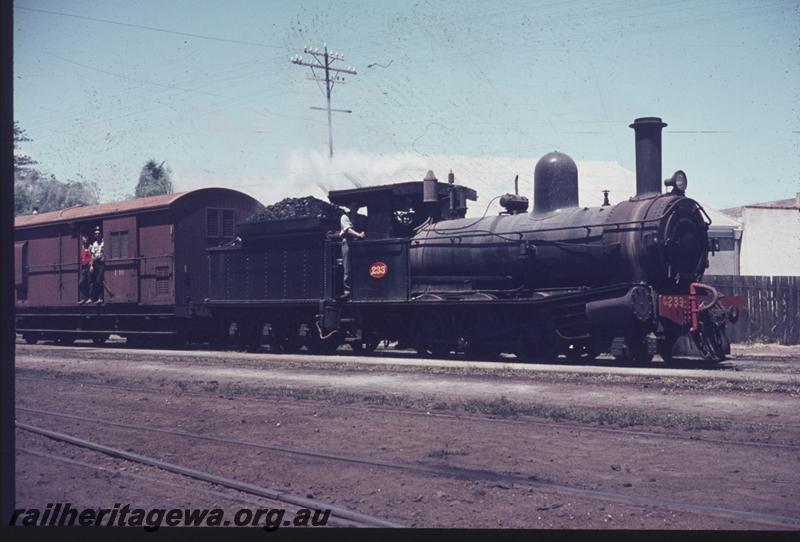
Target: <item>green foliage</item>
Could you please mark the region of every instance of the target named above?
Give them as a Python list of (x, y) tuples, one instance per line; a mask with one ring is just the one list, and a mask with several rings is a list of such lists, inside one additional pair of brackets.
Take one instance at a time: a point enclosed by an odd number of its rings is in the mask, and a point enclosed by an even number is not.
[(26, 171), (15, 171), (15, 215), (31, 214), (35, 206), (41, 212), (54, 211), (81, 205), (92, 205), (98, 203), (98, 189), (94, 183), (69, 180), (65, 182), (58, 181), (52, 174), (49, 177), (34, 169)]
[(138, 183), (135, 189), (135, 197), (139, 198), (173, 193), (173, 187), (171, 179), (171, 171), (168, 165), (163, 162), (159, 165), (154, 159), (150, 159), (143, 167), (140, 174)]
[(14, 127), (14, 179), (15, 215), (22, 215), (31, 214), (36, 207), (40, 212), (54, 211), (80, 205), (89, 205), (98, 203), (98, 188), (93, 182), (68, 180), (64, 182), (57, 180), (53, 174), (48, 175), (33, 167), (37, 162), (29, 156), (18, 152), (18, 143), (31, 141), (15, 120)]
[(28, 155), (21, 152), (19, 148), (19, 143), (31, 141), (31, 139), (27, 137), (25, 131), (19, 127), (18, 122), (14, 121), (13, 129), (14, 128), (13, 138), (14, 148), (14, 166), (15, 170), (26, 170), (31, 169), (31, 166), (36, 165), (38, 162)]

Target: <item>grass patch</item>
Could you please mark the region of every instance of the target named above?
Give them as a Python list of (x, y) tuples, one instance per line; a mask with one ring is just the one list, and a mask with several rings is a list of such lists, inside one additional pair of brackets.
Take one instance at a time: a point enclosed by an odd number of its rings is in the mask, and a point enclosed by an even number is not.
[[(731, 428), (733, 422), (696, 415), (651, 413), (636, 409), (557, 406), (512, 401), (504, 396), (492, 400), (475, 399), (450, 401), (430, 398), (411, 398), (405, 395), (374, 392), (354, 392), (343, 390), (320, 388), (265, 387), (255, 384), (234, 383), (221, 385), (214, 381), (209, 382), (188, 380), (172, 382), (178, 393), (209, 392), (211, 387), (219, 397), (233, 400), (250, 397), (269, 399), (282, 398), (323, 402), (342, 405), (358, 405), (427, 411), (463, 411), (504, 418), (528, 416), (557, 421), (567, 421), (585, 424), (608, 425), (624, 428), (636, 426), (691, 430), (704, 430), (723, 431)], [(76, 384), (134, 385), (143, 384), (152, 386), (157, 384), (145, 380), (126, 382), (120, 377), (100, 377), (96, 375), (76, 374), (59, 371), (17, 368), (17, 376), (35, 376), (67, 381)]]
[(679, 428), (689, 430), (726, 430), (732, 424), (728, 421), (694, 415), (678, 414), (655, 414), (633, 409), (619, 409), (553, 406), (536, 404), (517, 403), (503, 396), (489, 401), (475, 399), (463, 402), (462, 408), (469, 412), (477, 412), (493, 416), (505, 417), (531, 416), (560, 421), (570, 421), (589, 424), (612, 425), (620, 427), (645, 426), (654, 426), (668, 428)]
[(569, 421), (587, 424), (610, 425), (623, 428), (637, 426), (676, 428), (688, 430), (727, 430), (732, 426), (730, 421), (695, 415), (681, 414), (664, 414), (650, 413), (635, 409), (619, 409), (579, 407), (567, 407), (515, 402), (503, 396), (490, 400), (475, 399), (449, 402), (440, 400), (412, 399), (404, 395), (373, 393), (361, 393), (338, 390), (301, 388), (257, 388), (248, 392), (267, 397), (279, 396), (301, 400), (311, 400), (329, 402), (336, 404), (358, 404), (410, 409), (463, 411), (505, 418), (529, 416), (557, 421)]
[(465, 456), (468, 454), (465, 450), (458, 448), (453, 448), (445, 447), (445, 448), (434, 450), (428, 453), (428, 457), (436, 458), (441, 459), (445, 459), (450, 456)]

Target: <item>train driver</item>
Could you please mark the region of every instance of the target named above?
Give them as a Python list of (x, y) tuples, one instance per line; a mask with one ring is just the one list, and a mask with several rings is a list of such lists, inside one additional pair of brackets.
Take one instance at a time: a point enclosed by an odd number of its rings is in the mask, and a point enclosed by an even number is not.
[(360, 206), (355, 202), (351, 202), (348, 206), (348, 212), (342, 215), (340, 222), (341, 230), (340, 234), (342, 241), (341, 249), (344, 272), (344, 293), (343, 298), (349, 298), (351, 289), (350, 280), (350, 271), (349, 242), (356, 238), (361, 239), (365, 239), (365, 233), (357, 231), (354, 227), (354, 222), (357, 216), (357, 212)]

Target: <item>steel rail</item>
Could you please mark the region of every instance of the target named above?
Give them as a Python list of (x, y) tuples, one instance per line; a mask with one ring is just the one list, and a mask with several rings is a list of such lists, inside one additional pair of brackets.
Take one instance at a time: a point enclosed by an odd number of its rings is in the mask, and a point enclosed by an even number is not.
[(196, 479), (220, 485), (248, 493), (307, 508), (322, 509), (329, 509), (333, 515), (346, 519), (377, 527), (399, 528), (404, 526), (400, 524), (330, 504), (325, 502), (296, 495), (282, 491), (268, 488), (222, 476), (212, 474), (155, 458), (130, 452), (66, 434), (19, 422), (15, 422), (16, 427), (37, 434), (62, 442), (104, 453), (108, 455), (152, 466)]
[[(210, 441), (259, 448), (296, 455), (381, 467), (429, 475), (436, 475), (465, 480), (479, 480), (514, 484), (581, 497), (623, 503), (638, 506), (652, 506), (695, 513), (702, 513), (720, 517), (733, 518), (781, 526), (800, 526), (800, 517), (787, 516), (694, 503), (665, 498), (631, 495), (607, 490), (591, 489), (540, 479), (534, 476), (511, 475), (489, 470), (449, 466), (418, 465), (341, 455), (289, 447), (269, 445), (206, 435), (200, 435), (186, 432), (111, 422), (103, 420), (70, 415), (52, 413), (56, 416), (81, 420), (126, 429), (169, 434)], [(17, 421), (17, 425), (24, 428), (34, 426), (25, 426)], [(47, 430), (36, 428), (40, 431), (51, 433)], [(66, 436), (71, 439), (82, 440), (75, 437)]]
[[(396, 410), (371, 406), (337, 405), (337, 408), (342, 408), (359, 411), (375, 412), (396, 414), (400, 413), (413, 416), (438, 417), (448, 419), (460, 419), (498, 423), (519, 424), (523, 425), (530, 424), (551, 427), (557, 425), (564, 427), (596, 432), (614, 433), (648, 437), (684, 440), (694, 442), (705, 442), (756, 447), (795, 449), (800, 449), (799, 444), (774, 443), (712, 438), (700, 436), (686, 436), (654, 431), (594, 426), (589, 423), (572, 422), (563, 420), (557, 420), (545, 421), (532, 419), (532, 415), (522, 415), (524, 420), (501, 418), (486, 416), (461, 415), (427, 412), (419, 412), (406, 409)], [(81, 384), (108, 389), (134, 392), (163, 393), (166, 388), (155, 388), (124, 386), (102, 383), (89, 382)], [(758, 425), (775, 429), (800, 429), (800, 424), (796, 424), (772, 422), (754, 422)], [(209, 393), (197, 391), (187, 391), (181, 390), (179, 394), (196, 397), (221, 398), (219, 392)], [(44, 380), (58, 381), (58, 378), (48, 377), (30, 377), (18, 375), (16, 379), (34, 382)], [(270, 401), (270, 399), (252, 397), (247, 400), (258, 401)], [(736, 421), (729, 418), (715, 418), (720, 421), (732, 423)], [(324, 401), (304, 398), (304, 402), (324, 403)], [(18, 410), (35, 410), (22, 407), (17, 407)], [(290, 408), (295, 405), (281, 405)]]

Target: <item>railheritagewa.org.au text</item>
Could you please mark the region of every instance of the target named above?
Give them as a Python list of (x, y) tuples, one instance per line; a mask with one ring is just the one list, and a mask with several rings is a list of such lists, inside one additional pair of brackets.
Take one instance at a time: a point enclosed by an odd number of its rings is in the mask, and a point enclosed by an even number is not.
[(8, 525), (15, 526), (103, 526), (140, 527), (152, 532), (163, 526), (174, 527), (184, 526), (191, 527), (218, 527), (235, 526), (258, 527), (271, 531), (286, 526), (302, 527), (323, 526), (327, 524), (331, 511), (302, 508), (292, 513), (277, 508), (239, 509), (232, 514), (227, 514), (221, 509), (159, 508), (145, 509), (117, 503), (111, 508), (76, 508), (68, 503), (49, 503), (43, 508), (15, 509)]

